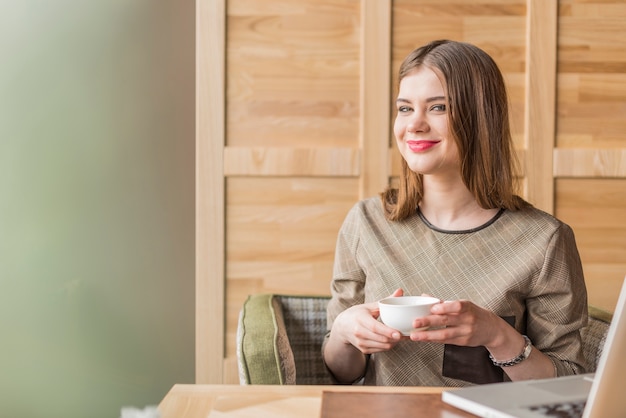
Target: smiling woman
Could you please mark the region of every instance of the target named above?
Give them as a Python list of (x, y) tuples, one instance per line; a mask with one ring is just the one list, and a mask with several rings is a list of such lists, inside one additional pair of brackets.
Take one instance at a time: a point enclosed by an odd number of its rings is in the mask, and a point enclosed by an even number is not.
[[(470, 44), (444, 40), (432, 42), (409, 53), (400, 67), (395, 130), (396, 143), (403, 158), (399, 187), (386, 189), (379, 198), (360, 200), (347, 215), (338, 237), (328, 313), (328, 331), (323, 349), (325, 362), (338, 381), (346, 383), (362, 380), (368, 385), (458, 386), (574, 374), (585, 371), (580, 332), (587, 319), (586, 289), (581, 264), (572, 230), (559, 220), (535, 208), (516, 194), (513, 182), (512, 141), (509, 129), (506, 89), (498, 67), (487, 53)], [(427, 316), (413, 318), (411, 331), (395, 329), (380, 322), (377, 301), (390, 296), (429, 294), (445, 302), (434, 304)]]
[[(413, 214), (414, 202), (403, 198), (405, 190), (410, 189), (420, 201), (425, 172), (409, 167), (409, 154), (405, 154), (406, 145), (421, 148), (431, 149), (433, 145), (442, 143), (449, 164), (457, 165), (453, 168), (452, 177), (464, 183), (459, 187), (469, 190), (477, 204), (484, 208), (504, 207), (510, 209), (519, 209), (527, 204), (515, 194), (514, 174), (517, 170), (509, 124), (508, 101), (504, 80), (496, 64), (488, 54), (469, 44), (454, 42), (436, 41), (423, 48), (418, 48), (407, 56), (399, 70), (398, 111), (394, 126), (394, 131), (399, 149), (403, 157), (397, 206), (393, 208), (393, 220)], [(427, 138), (431, 143), (419, 143)], [(387, 209), (391, 210), (392, 205), (388, 203)], [(413, 106), (403, 106), (407, 102)]]

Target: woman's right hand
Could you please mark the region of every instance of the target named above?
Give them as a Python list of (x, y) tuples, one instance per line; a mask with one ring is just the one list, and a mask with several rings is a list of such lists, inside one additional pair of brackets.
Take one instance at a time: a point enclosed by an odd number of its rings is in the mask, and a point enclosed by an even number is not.
[[(364, 354), (370, 354), (378, 352), (387, 351), (394, 347), (400, 340), (404, 338), (400, 332), (385, 325), (381, 322), (377, 320), (380, 314), (377, 302), (374, 302), (353, 306), (347, 309), (337, 316), (333, 324), (331, 331), (331, 336), (338, 338), (345, 344), (350, 344)], [(403, 289), (397, 289), (391, 296), (397, 297), (403, 295)]]
[[(367, 362), (366, 358), (368, 354), (390, 350), (403, 338), (400, 332), (388, 327), (377, 320), (380, 314), (377, 302), (352, 306), (341, 313), (334, 320), (329, 337), (324, 347), (324, 362), (338, 381), (345, 383), (351, 383), (356, 381), (364, 375)], [(397, 289), (392, 296), (399, 296), (403, 295), (402, 289)]]

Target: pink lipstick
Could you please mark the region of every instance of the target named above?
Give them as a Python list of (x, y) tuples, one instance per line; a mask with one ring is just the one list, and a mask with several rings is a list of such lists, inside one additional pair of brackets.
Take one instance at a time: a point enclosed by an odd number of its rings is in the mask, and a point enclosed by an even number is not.
[(411, 140), (406, 142), (410, 150), (414, 152), (422, 152), (427, 150), (433, 147), (439, 143), (439, 141), (429, 140)]

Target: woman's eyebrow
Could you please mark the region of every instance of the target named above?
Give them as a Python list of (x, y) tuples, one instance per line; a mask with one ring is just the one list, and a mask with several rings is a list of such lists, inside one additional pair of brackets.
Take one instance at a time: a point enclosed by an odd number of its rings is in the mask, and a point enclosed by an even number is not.
[[(428, 103), (440, 101), (445, 101), (447, 97), (443, 96), (435, 96), (426, 99), (426, 103)], [(396, 103), (409, 103), (410, 105), (411, 101), (400, 97), (396, 99)]]
[(434, 97), (429, 98), (425, 101), (428, 103), (438, 101), (445, 101), (446, 99), (446, 97), (444, 96), (436, 96)]

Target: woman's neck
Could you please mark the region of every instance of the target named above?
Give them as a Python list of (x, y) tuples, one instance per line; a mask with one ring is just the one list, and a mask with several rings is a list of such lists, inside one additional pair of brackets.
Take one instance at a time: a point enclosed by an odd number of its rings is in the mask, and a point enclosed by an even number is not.
[(424, 181), (424, 194), (419, 205), (420, 210), (424, 217), (433, 225), (438, 228), (445, 230), (467, 230), (476, 228), (486, 223), (498, 213), (499, 208), (487, 209), (482, 208), (477, 202), (472, 194), (459, 178), (459, 181), (447, 182), (437, 182), (430, 179)]

